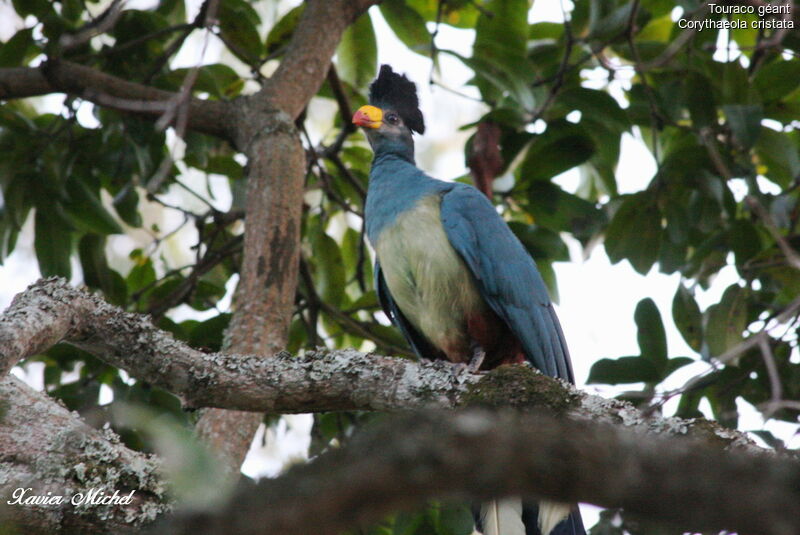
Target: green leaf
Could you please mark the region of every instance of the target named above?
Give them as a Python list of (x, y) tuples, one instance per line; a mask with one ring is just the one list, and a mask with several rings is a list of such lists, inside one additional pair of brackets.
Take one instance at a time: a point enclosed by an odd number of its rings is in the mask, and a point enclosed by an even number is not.
[(529, 40), (558, 40), (564, 32), (564, 25), (560, 23), (550, 22), (540, 22), (529, 25)]
[(112, 215), (107, 211), (98, 197), (83, 180), (79, 179), (71, 180), (69, 194), (71, 198), (63, 203), (65, 211), (76, 228), (99, 234), (112, 234), (123, 233), (122, 229)]
[[(535, 104), (531, 92), (526, 88), (532, 79), (532, 68), (526, 59), (528, 35), (527, 13), (530, 7), (529, 0), (491, 0), (484, 3), (476, 24), (475, 41), (473, 47), (472, 66), (477, 78), (476, 83), (485, 99), (495, 100), (502, 96), (501, 92), (492, 89), (487, 82), (488, 78), (505, 79), (501, 85), (508, 87), (516, 87), (517, 99), (524, 109), (532, 110)], [(496, 81), (492, 84), (498, 86)]]
[(415, 535), (417, 530), (424, 520), (422, 515), (418, 513), (410, 513), (402, 512), (397, 514), (394, 523), (392, 535)]
[(452, 535), (470, 535), (474, 530), (474, 518), (469, 508), (463, 505), (455, 505), (443, 504), (439, 512), (439, 525), (443, 534)]
[(717, 118), (716, 105), (711, 84), (705, 76), (696, 72), (691, 72), (683, 79), (683, 100), (687, 105), (691, 119), (696, 127), (703, 127), (717, 125)]
[(89, 233), (83, 236), (79, 242), (78, 249), (85, 284), (91, 288), (97, 288), (101, 289), (106, 300), (115, 305), (125, 306), (127, 297), (127, 288), (125, 282), (121, 275), (108, 266), (105, 250), (106, 240), (104, 236)]
[(659, 271), (666, 274), (670, 274), (676, 272), (685, 265), (688, 252), (688, 245), (685, 243), (675, 243), (670, 239), (668, 234), (665, 230), (662, 234), (661, 244), (658, 257)]
[(664, 375), (662, 376), (665, 378), (677, 370), (683, 367), (691, 364), (695, 362), (695, 360), (689, 357), (675, 357), (668, 360)]
[(720, 302), (709, 307), (706, 313), (706, 324), (705, 328), (707, 348), (710, 356), (719, 356), (743, 341), (743, 333), (746, 327), (747, 309), (748, 302), (744, 295), (744, 291), (736, 283), (726, 289)]
[(346, 282), (344, 264), (339, 247), (335, 240), (320, 229), (311, 230), (310, 237), (314, 261), (314, 277), (316, 289), (323, 301), (334, 307), (340, 306), (345, 295)]
[(652, 298), (646, 298), (639, 301), (635, 310), (634, 318), (638, 328), (637, 339), (643, 357), (651, 360), (658, 370), (662, 370), (667, 360), (667, 344), (665, 331), (660, 313)]
[(529, 113), (534, 109), (536, 102), (534, 94), (529, 82), (534, 76), (532, 68), (528, 63), (517, 63), (513, 69), (498, 62), (478, 57), (464, 57), (452, 51), (441, 50), (458, 58), (475, 72), (476, 76), (472, 82), (480, 91), (485, 101), (502, 101), (501, 104), (505, 104), (508, 97), (515, 101), (516, 106), (521, 107), (524, 113)]
[(479, 12), (475, 6), (474, 2), (462, 0), (450, 0), (446, 2), (441, 2), (438, 0), (406, 0), (407, 5), (422, 16), (426, 22), (434, 22), (439, 18), (440, 22), (449, 25), (460, 28), (470, 29), (474, 29)]
[(548, 294), (554, 303), (559, 304), (560, 302), (560, 295), (559, 293), (556, 275), (551, 262), (545, 261), (538, 261), (536, 264), (538, 269), (547, 288)]
[(737, 266), (744, 266), (746, 262), (758, 254), (762, 249), (761, 238), (759, 232), (750, 220), (741, 219), (737, 219), (730, 224), (730, 228), (728, 234), (728, 240), (731, 248), (734, 253)]
[(642, 274), (646, 274), (657, 259), (660, 250), (661, 230), (660, 214), (657, 206), (647, 192), (641, 192), (631, 195), (622, 196), (623, 202), (614, 215), (606, 231), (605, 248), (611, 262), (615, 263), (627, 258), (636, 271)]
[(674, 322), (686, 343), (694, 350), (700, 352), (703, 340), (702, 317), (700, 310), (691, 292), (681, 284), (679, 284), (672, 303), (672, 313)]
[(682, 244), (686, 243), (689, 237), (689, 221), (687, 211), (688, 207), (682, 203), (669, 199), (664, 206), (664, 214), (666, 221), (666, 229), (669, 240), (676, 244)]
[(95, 380), (89, 381), (78, 381), (64, 384), (48, 392), (49, 395), (63, 402), (67, 409), (71, 411), (84, 411), (92, 408), (97, 407), (101, 384)]
[(424, 19), (418, 12), (407, 6), (405, 0), (386, 0), (380, 4), (381, 13), (388, 24), (398, 38), (412, 51), (427, 56), (431, 46), (431, 37), (426, 27)]
[(758, 139), (761, 128), (761, 120), (763, 116), (763, 108), (759, 105), (740, 105), (727, 105), (722, 108), (727, 118), (730, 127), (736, 139), (742, 147), (749, 148), (753, 146)]
[(573, 110), (579, 110), (583, 116), (593, 118), (603, 123), (607, 128), (620, 132), (627, 131), (630, 127), (630, 121), (626, 112), (611, 95), (605, 91), (579, 87), (570, 87), (558, 94), (554, 104), (554, 109), (562, 108), (564, 113), (568, 113)]
[(528, 31), (527, 16), (530, 5), (529, 0), (491, 0), (484, 3), (484, 10), (477, 20), (473, 55), (477, 58), (501, 63), (512, 68), (518, 61), (524, 61), (527, 50)]
[(513, 221), (508, 223), (510, 228), (535, 260), (546, 259), (550, 261), (569, 261), (569, 252), (567, 246), (557, 232), (534, 225), (528, 225), (518, 222)]
[(84, 12), (84, 3), (80, 0), (61, 0), (61, 16), (72, 24), (77, 23)]
[(777, 61), (770, 63), (757, 71), (756, 75), (753, 81), (754, 85), (759, 91), (764, 101), (772, 101), (780, 99), (792, 92), (800, 86), (800, 60), (794, 60), (788, 61)]
[(667, 43), (671, 35), (674, 25), (671, 15), (668, 13), (663, 16), (656, 18), (650, 20), (647, 24), (636, 36), (637, 41), (641, 42), (652, 41), (663, 43)]
[[(715, 86), (721, 88), (720, 95), (720, 100), (722, 104), (733, 104), (740, 105), (755, 104), (760, 102), (758, 93), (749, 79), (749, 73), (737, 60), (715, 65), (712, 74), (709, 74), (710, 78), (716, 81)], [(708, 32), (712, 34), (715, 32)]]
[(244, 175), (244, 169), (241, 164), (236, 161), (232, 155), (211, 155), (208, 159), (208, 163), (205, 170), (208, 173), (218, 174), (223, 175), (233, 180), (240, 180)]
[(299, 20), (305, 8), (305, 4), (301, 4), (287, 12), (271, 29), (266, 40), (265, 49), (267, 54), (273, 54), (281, 47), (287, 44), (296, 27)]
[(800, 174), (800, 146), (795, 135), (783, 132), (778, 132), (769, 128), (763, 127), (755, 148), (758, 157), (763, 168), (759, 168), (759, 174), (764, 174), (770, 179), (784, 188), (788, 187)]
[(130, 183), (117, 193), (113, 200), (113, 205), (117, 213), (124, 222), (133, 227), (140, 227), (142, 223), (141, 215), (138, 209), (139, 203), (139, 197), (137, 191)]
[(141, 290), (153, 283), (156, 279), (156, 274), (150, 258), (143, 256), (138, 249), (131, 253), (131, 258), (136, 262), (128, 274), (126, 278), (129, 293), (133, 293)]
[(612, 385), (636, 383), (640, 382), (649, 383), (656, 383), (661, 380), (661, 376), (653, 361), (642, 356), (628, 356), (615, 359), (602, 359), (594, 363), (590, 371), (586, 384), (607, 384)]
[(218, 300), (224, 296), (226, 291), (224, 285), (216, 284), (206, 280), (200, 280), (197, 284), (193, 293), (191, 301), (188, 304), (197, 311), (204, 311), (215, 306)]
[(364, 13), (344, 32), (337, 51), (337, 61), (338, 73), (343, 80), (358, 88), (366, 87), (375, 76), (377, 71), (377, 47), (375, 33), (369, 13)]
[(24, 65), (31, 55), (37, 52), (32, 34), (34, 29), (22, 29), (15, 34), (6, 42), (0, 46), (0, 67), (15, 67)]
[[(229, 66), (217, 63), (202, 66), (198, 71), (197, 77), (193, 86), (193, 91), (205, 92), (216, 99), (229, 99), (238, 96), (244, 86), (244, 80)], [(175, 91), (179, 90), (190, 70), (189, 68), (182, 68), (171, 71), (158, 80), (163, 88)]]
[(46, 277), (53, 276), (61, 276), (69, 279), (71, 275), (70, 257), (72, 250), (72, 242), (73, 236), (67, 224), (51, 210), (43, 209), (36, 209), (35, 220), (35, 230), (34, 247), (42, 276)]
[[(596, 40), (607, 40), (622, 37), (628, 26), (631, 16), (632, 9), (634, 5), (633, 3), (624, 3), (623, 5), (615, 9), (606, 15), (601, 17), (593, 17), (594, 19), (590, 25), (590, 38)], [(636, 25), (640, 27), (644, 27), (646, 20), (644, 10), (638, 10), (637, 15)], [(593, 6), (599, 2), (592, 2)]]
[(190, 331), (188, 343), (195, 348), (202, 348), (208, 351), (219, 351), (222, 347), (224, 332), (230, 322), (231, 314), (223, 313), (195, 325)]
[(594, 141), (582, 126), (563, 121), (558, 121), (548, 125), (547, 130), (532, 140), (528, 148), (520, 170), (520, 179), (525, 180), (549, 180), (555, 176), (587, 161), (594, 154), (596, 149)]
[(596, 234), (606, 223), (606, 215), (592, 203), (574, 195), (567, 193), (555, 184), (537, 181), (532, 183), (527, 190), (528, 194), (528, 210), (537, 225), (556, 232), (566, 231), (572, 233), (578, 240), (586, 241)]
[(184, 0), (160, 0), (158, 7), (156, 8), (156, 12), (160, 14), (173, 24), (179, 24), (186, 21), (186, 12)]
[(243, 0), (222, 0), (219, 10), (220, 31), (224, 40), (230, 43), (229, 50), (246, 64), (252, 65), (258, 62), (263, 54), (264, 48), (257, 29), (261, 19), (251, 5)]
[(50, 1), (46, 0), (13, 0), (12, 3), (17, 14), (23, 17), (26, 15), (33, 15), (41, 21), (44, 18), (49, 14), (53, 14), (53, 8)]

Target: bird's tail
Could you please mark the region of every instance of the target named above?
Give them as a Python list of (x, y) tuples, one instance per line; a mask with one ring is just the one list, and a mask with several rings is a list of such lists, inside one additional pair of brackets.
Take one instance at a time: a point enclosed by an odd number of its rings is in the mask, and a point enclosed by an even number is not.
[[(544, 500), (539, 502), (532, 511), (534, 516), (530, 518), (531, 511), (523, 512), (522, 499), (513, 497), (487, 502), (482, 504), (478, 515), (480, 532), (475, 532), (484, 535), (524, 535), (532, 533), (541, 533), (541, 535), (549, 535), (572, 511), (573, 505)], [(558, 529), (558, 533), (585, 533), (582, 529), (578, 530), (563, 527)], [(533, 525), (538, 515), (538, 532)], [(523, 521), (525, 517), (530, 525), (526, 525)]]
[(480, 516), (483, 535), (526, 535), (526, 530), (522, 520), (522, 499), (513, 497), (482, 503), (480, 511)]
[(539, 502), (538, 524), (540, 530), (543, 535), (549, 535), (556, 526), (569, 515), (572, 509), (572, 505), (551, 501), (543, 500)]

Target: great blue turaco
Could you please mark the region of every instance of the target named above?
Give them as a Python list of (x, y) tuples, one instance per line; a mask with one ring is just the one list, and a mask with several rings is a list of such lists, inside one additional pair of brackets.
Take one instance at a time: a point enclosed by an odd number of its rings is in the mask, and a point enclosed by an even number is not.
[[(469, 366), (475, 370), (488, 370), (504, 364), (529, 362), (547, 375), (574, 382), (566, 341), (543, 281), (532, 258), (485, 195), (470, 185), (433, 179), (415, 166), (413, 132), (424, 134), (425, 127), (414, 83), (384, 64), (369, 91), (369, 105), (362, 106), (353, 116), (353, 123), (363, 128), (374, 152), (365, 210), (367, 238), (376, 252), (375, 279), (379, 303), (421, 359), (443, 359)], [(586, 535), (577, 506), (547, 501), (527, 504), (512, 496), (473, 507), (477, 529), (485, 535)]]

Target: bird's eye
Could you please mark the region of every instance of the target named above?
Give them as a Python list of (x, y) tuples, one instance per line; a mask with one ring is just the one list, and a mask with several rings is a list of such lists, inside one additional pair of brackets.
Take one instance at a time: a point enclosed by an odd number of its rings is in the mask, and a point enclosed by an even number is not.
[(397, 114), (393, 113), (390, 113), (386, 115), (386, 121), (393, 125), (398, 124), (399, 120), (399, 118)]

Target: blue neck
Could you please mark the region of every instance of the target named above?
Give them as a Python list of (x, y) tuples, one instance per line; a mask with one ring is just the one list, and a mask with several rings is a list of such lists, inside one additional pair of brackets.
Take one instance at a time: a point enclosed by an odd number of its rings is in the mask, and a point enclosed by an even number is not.
[(407, 161), (413, 164), (415, 163), (414, 152), (414, 144), (409, 133), (407, 138), (399, 137), (378, 135), (369, 138), (369, 140), (374, 152), (373, 167), (376, 161), (385, 157), (396, 157)]
[(433, 179), (418, 169), (414, 164), (408, 153), (399, 153), (395, 151), (377, 150), (372, 165), (365, 209), (367, 237), (374, 246), (383, 230), (394, 223), (398, 215), (413, 207), (420, 198), (437, 193), (451, 186), (447, 183)]

